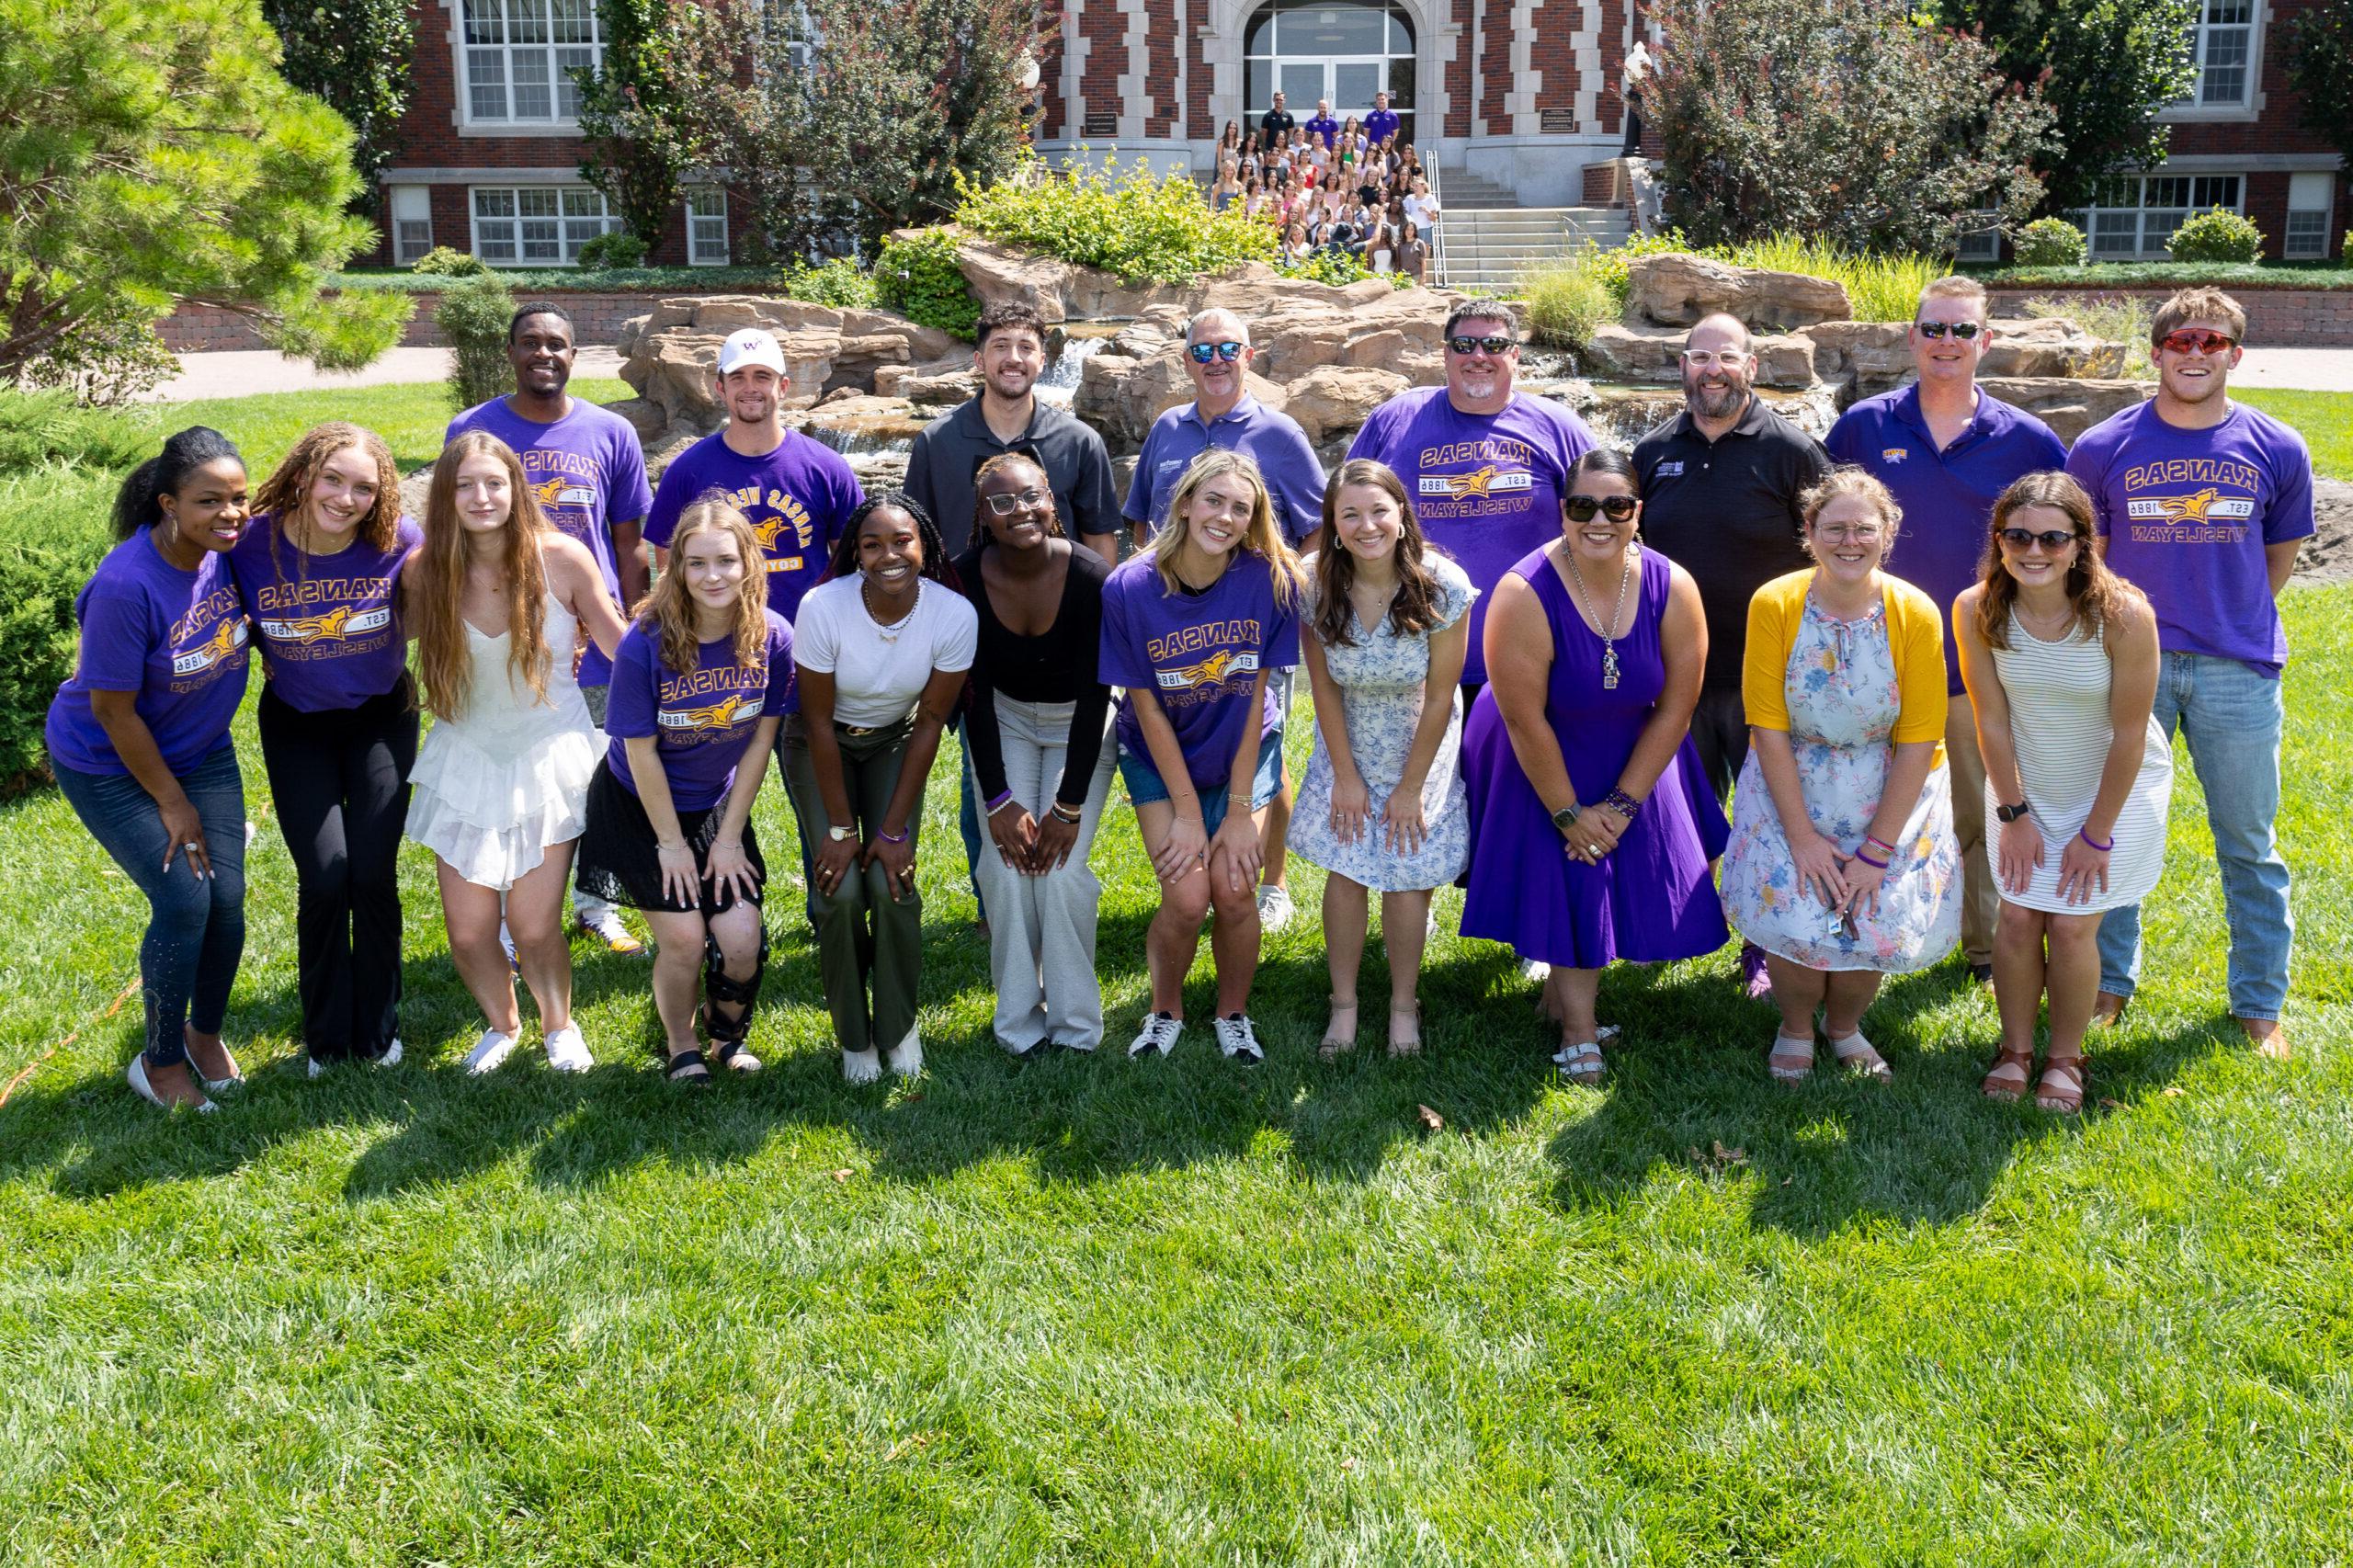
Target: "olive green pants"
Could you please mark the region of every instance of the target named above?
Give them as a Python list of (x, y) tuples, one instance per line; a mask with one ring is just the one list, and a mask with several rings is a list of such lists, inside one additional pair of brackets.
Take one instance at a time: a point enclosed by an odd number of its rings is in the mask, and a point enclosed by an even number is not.
[[(831, 895), (818, 889), (811, 878), (810, 903), (819, 941), (821, 975), (837, 1041), (847, 1053), (896, 1046), (915, 1028), (922, 961), (921, 896), (914, 890), (895, 897), (880, 865), (855, 865)], [(914, 729), (912, 715), (900, 724), (861, 733), (837, 724), (835, 729), (853, 823), (847, 824), (862, 844), (880, 828), (897, 784)], [(813, 853), (825, 843), (830, 822), (801, 721), (795, 715), (785, 726), (781, 764), (793, 808)], [(909, 820), (910, 847), (915, 848), (921, 816), (920, 802)]]

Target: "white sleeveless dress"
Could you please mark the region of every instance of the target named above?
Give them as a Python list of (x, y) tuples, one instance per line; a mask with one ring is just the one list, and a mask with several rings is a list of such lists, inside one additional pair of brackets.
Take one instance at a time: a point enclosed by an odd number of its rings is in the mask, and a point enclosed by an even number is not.
[(544, 628), (551, 659), (543, 700), (507, 665), (508, 633), (489, 637), (468, 623), (465, 631), (475, 674), (468, 710), (456, 720), (436, 720), (422, 742), (413, 773), (407, 835), (433, 850), (468, 881), (504, 892), (543, 861), (549, 846), (577, 838), (585, 828), (586, 792), (604, 748), (573, 674), (578, 624), (551, 595), (547, 600)]
[[(2100, 633), (2055, 641), (2040, 640), (2023, 627), (2013, 610), (2006, 649), (1990, 649), (2009, 710), (2011, 734), (2024, 792), (2045, 846), (2044, 860), (2023, 894), (2001, 890), (2001, 897), (2024, 908), (2065, 915), (2088, 914), (2141, 903), (2155, 886), (2163, 869), (2173, 770), (2173, 750), (2153, 714), (2140, 770), (2114, 826), (2107, 892), (2084, 903), (2067, 903), (2057, 892), (2062, 852), (2082, 829), (2096, 798), (2114, 732), (2109, 710), (2113, 669)], [(1986, 856), (1997, 852), (1996, 793), (1989, 780), (1985, 790)]]

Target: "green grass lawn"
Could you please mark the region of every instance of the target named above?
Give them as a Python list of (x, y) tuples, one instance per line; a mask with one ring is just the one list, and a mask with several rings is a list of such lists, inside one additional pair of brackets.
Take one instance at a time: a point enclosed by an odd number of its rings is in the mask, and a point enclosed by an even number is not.
[(2353, 481), (2353, 393), (2292, 390), (2234, 388), (2230, 395), (2296, 426), (2305, 436), (2312, 451), (2316, 473), (2325, 477)]
[[(1227, 1067), (1198, 1028), (1168, 1061), (1130, 1063), (1120, 1051), (1142, 1007), (1151, 877), (1124, 810), (1097, 845), (1111, 1050), (1016, 1064), (996, 1050), (944, 758), (924, 822), (928, 1076), (913, 1086), (847, 1088), (829, 1042), (811, 940), (782, 897), (755, 1079), (686, 1096), (661, 1082), (642, 966), (578, 950), (579, 1016), (601, 1064), (580, 1079), (549, 1073), (535, 1047), (482, 1083), (457, 1065), (479, 1024), (447, 960), (427, 854), (409, 846), (405, 1065), (309, 1083), (297, 1056), (291, 868), (270, 819), (248, 714), (239, 732), (252, 797), (250, 939), (231, 1018), (252, 1083), (221, 1116), (164, 1119), (124, 1088), (141, 904), (51, 790), (0, 807), (0, 1074), (24, 1068), (0, 1121), (0, 1560), (10, 1563), (1478, 1562), (2320, 1563), (2353, 1555), (2353, 1069), (2336, 1040), (2353, 1017), (2353, 916), (2341, 892), (2353, 812), (2353, 590), (2296, 587), (2285, 598), (2293, 642), (2282, 837), (2297, 878), (2293, 1063), (2254, 1058), (2227, 1019), (2217, 872), (2186, 761), (2141, 998), (2094, 1057), (2094, 1107), (2074, 1120), (1978, 1098), (1995, 1017), (1955, 963), (1891, 983), (1870, 1021), (1897, 1081), (1771, 1085), (1761, 1064), (1776, 1016), (1733, 992), (1731, 957), (1608, 977), (1603, 1009), (1627, 1034), (1599, 1090), (1561, 1085), (1528, 987), (1503, 949), (1447, 936), (1427, 958), (1426, 1058), (1314, 1061), (1327, 987), (1311, 868), (1295, 871), (1303, 919), (1268, 942), (1253, 1006), (1271, 1055), (1256, 1071)], [(772, 865), (789, 867), (790, 822), (772, 778), (758, 805)], [(1188, 995), (1197, 1019), (1211, 1005), (1206, 949)]]

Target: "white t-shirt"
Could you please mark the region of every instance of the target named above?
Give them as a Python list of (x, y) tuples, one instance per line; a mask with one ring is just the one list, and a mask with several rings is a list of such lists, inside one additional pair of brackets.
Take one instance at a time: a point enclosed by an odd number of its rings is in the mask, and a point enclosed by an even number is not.
[(1429, 232), (1435, 205), (1429, 199), (1418, 194), (1412, 194), (1404, 199), (1404, 216), (1426, 234)]
[(899, 722), (911, 711), (936, 671), (968, 671), (975, 660), (978, 616), (968, 599), (929, 580), (920, 581), (916, 604), (905, 621), (888, 635), (867, 610), (861, 596), (862, 579), (854, 575), (822, 584), (803, 597), (794, 627), (794, 658), (802, 669), (833, 675), (835, 686), (834, 717), (837, 722), (860, 727), (880, 727)]

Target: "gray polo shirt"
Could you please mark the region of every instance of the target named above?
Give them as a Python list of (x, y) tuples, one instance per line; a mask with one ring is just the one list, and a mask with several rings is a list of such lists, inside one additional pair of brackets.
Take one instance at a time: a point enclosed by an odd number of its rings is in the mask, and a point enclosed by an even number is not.
[(1117, 533), (1121, 524), (1110, 462), (1101, 436), (1067, 411), (1038, 399), (1028, 430), (1010, 442), (1000, 441), (989, 428), (975, 396), (924, 427), (913, 440), (906, 483), (907, 492), (932, 515), (950, 555), (961, 555), (975, 534), (975, 472), (985, 460), (1004, 452), (1018, 450), (1037, 461), (1047, 475), (1064, 529), (1072, 536)]

